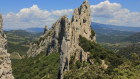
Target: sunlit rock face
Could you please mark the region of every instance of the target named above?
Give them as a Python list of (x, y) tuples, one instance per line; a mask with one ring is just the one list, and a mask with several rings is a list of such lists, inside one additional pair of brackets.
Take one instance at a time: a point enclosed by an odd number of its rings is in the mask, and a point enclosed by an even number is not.
[(7, 46), (7, 41), (6, 36), (3, 31), (2, 28), (3, 25), (2, 24), (3, 22), (2, 15), (0, 15), (0, 79), (14, 79), (13, 75), (12, 74), (11, 62), (10, 58), (10, 54), (7, 53), (6, 44)]
[(95, 34), (92, 34), (92, 30), (90, 24), (91, 26), (90, 13), (91, 15), (90, 6), (88, 2), (89, 1), (84, 1), (82, 5), (74, 10), (73, 16), (71, 20), (68, 19), (67, 16), (63, 16), (55, 23), (53, 25), (51, 29), (47, 29), (47, 26), (45, 26), (44, 33), (37, 42), (31, 44), (29, 49), (27, 53), (28, 57), (33, 57), (43, 52), (45, 52), (47, 56), (48, 55), (51, 53), (60, 53), (60, 65), (61, 63), (60, 69), (59, 78), (63, 79), (63, 72), (67, 70), (69, 70), (69, 63), (71, 56), (75, 56), (75, 61), (78, 60), (83, 61), (87, 61), (88, 55), (89, 52), (85, 52), (79, 45), (79, 40), (80, 36), (85, 37), (85, 38), (94, 42), (96, 42), (96, 39)]

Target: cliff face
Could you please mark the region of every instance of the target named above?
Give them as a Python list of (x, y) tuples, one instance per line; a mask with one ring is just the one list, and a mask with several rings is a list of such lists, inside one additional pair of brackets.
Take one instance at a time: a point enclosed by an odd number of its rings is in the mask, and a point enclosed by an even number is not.
[(75, 9), (74, 12), (72, 19), (70, 20), (65, 16), (61, 17), (57, 22), (53, 24), (52, 28), (49, 31), (46, 26), (44, 32), (44, 33), (36, 43), (32, 43), (27, 53), (28, 57), (33, 57), (41, 53), (42, 52), (46, 52), (47, 55), (54, 52), (59, 52), (60, 54), (60, 65), (61, 63), (60, 69), (59, 78), (63, 79), (63, 72), (67, 70), (69, 70), (69, 63), (71, 56), (75, 56), (75, 61), (78, 60), (83, 61), (87, 61), (88, 56), (88, 52), (85, 52), (79, 45), (79, 38), (80, 36), (85, 37), (85, 38), (94, 42), (96, 42), (95, 32), (94, 34), (90, 26), (91, 25), (90, 14), (90, 6), (87, 1), (84, 1), (82, 5), (78, 8)]
[(11, 62), (10, 58), (10, 54), (8, 54), (6, 49), (7, 41), (6, 36), (3, 32), (2, 28), (2, 24), (3, 20), (1, 14), (0, 17), (0, 79), (14, 79), (13, 75), (12, 74)]

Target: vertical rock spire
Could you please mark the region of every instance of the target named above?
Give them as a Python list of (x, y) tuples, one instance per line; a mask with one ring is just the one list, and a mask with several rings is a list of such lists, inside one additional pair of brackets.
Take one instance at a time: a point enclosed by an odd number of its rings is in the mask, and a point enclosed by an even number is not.
[(49, 31), (47, 24), (44, 29), (44, 34), (47, 33), (48, 29)]
[(33, 57), (43, 52), (47, 53), (47, 55), (51, 53), (56, 52), (60, 53), (60, 64), (59, 75), (59, 79), (63, 79), (63, 75), (65, 71), (69, 70), (69, 61), (70, 61), (72, 56), (76, 57), (75, 58), (74, 61), (76, 61), (78, 60), (82, 62), (83, 61), (87, 61), (88, 56), (88, 52), (86, 52), (81, 48), (79, 44), (79, 40), (80, 36), (85, 37), (85, 38), (94, 42), (96, 41), (95, 38), (95, 34), (92, 34), (92, 30), (90, 26), (91, 26), (90, 13), (91, 13), (90, 9), (90, 5), (89, 5), (88, 1), (84, 1), (82, 5), (78, 8), (75, 9), (73, 15), (72, 19), (70, 20), (65, 16), (61, 17), (57, 22), (53, 24), (52, 28), (48, 30), (48, 32), (41, 36), (38, 42), (37, 43), (33, 43), (30, 47), (27, 53), (29, 57)]
[(0, 13), (0, 29), (2, 29), (2, 21), (3, 23), (2, 15)]
[(3, 18), (2, 20), (2, 15), (0, 15), (0, 79), (14, 79), (13, 75), (12, 74), (11, 62), (10, 58), (10, 54), (7, 53), (6, 45), (7, 45), (6, 35), (3, 33), (2, 26)]
[[(82, 61), (87, 61), (88, 55), (87, 55), (88, 53), (83, 50), (79, 45), (79, 36), (85, 37), (87, 39), (95, 42), (96, 40), (95, 41), (92, 37), (91, 39), (92, 34), (91, 30), (92, 32), (92, 30), (90, 26), (91, 24), (90, 15), (91, 11), (90, 10), (90, 6), (87, 0), (85, 1), (84, 1), (82, 5), (78, 8), (75, 9), (74, 12), (71, 22), (67, 26), (65, 30), (66, 32), (64, 33), (66, 33), (64, 37), (63, 35), (63, 41), (61, 46), (62, 50), (61, 52), (60, 50), (61, 54), (61, 60), (60, 64), (61, 64), (60, 68), (60, 72), (59, 76), (60, 74), (59, 78), (62, 79), (63, 79), (63, 75), (65, 71), (69, 70), (69, 61), (71, 60), (70, 58), (71, 56), (75, 56), (75, 61), (79, 60)], [(94, 38), (96, 37), (94, 36), (93, 36)]]

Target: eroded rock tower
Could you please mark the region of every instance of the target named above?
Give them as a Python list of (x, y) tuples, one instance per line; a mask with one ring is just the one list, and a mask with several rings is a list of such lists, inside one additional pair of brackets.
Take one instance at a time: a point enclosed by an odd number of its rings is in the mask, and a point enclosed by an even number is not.
[(75, 9), (74, 12), (73, 16), (71, 20), (67, 20), (69, 19), (65, 16), (62, 16), (57, 22), (53, 24), (52, 28), (48, 30), (46, 25), (44, 32), (44, 33), (36, 43), (32, 43), (27, 53), (28, 57), (33, 57), (43, 52), (45, 52), (47, 55), (51, 53), (60, 53), (60, 69), (59, 78), (62, 79), (63, 79), (63, 75), (64, 71), (69, 70), (69, 62), (71, 58), (71, 56), (75, 56), (75, 60), (86, 61), (87, 61), (88, 55), (89, 53), (84, 51), (80, 46), (79, 44), (79, 40), (80, 36), (85, 37), (85, 38), (94, 42), (96, 42), (96, 37), (95, 33), (93, 33), (90, 24), (91, 26), (91, 18), (90, 20), (91, 15), (90, 6), (88, 2), (89, 1), (84, 1), (82, 5), (78, 8)]
[(11, 62), (10, 58), (10, 54), (7, 53), (6, 44), (7, 46), (7, 41), (6, 36), (3, 31), (2, 28), (3, 24), (2, 26), (3, 21), (1, 13), (0, 16), (0, 79), (14, 79), (14, 78), (12, 74)]

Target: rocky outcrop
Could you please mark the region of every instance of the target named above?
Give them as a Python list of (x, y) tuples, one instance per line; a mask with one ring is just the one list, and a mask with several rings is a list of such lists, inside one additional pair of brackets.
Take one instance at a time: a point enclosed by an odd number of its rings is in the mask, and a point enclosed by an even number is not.
[(79, 40), (80, 36), (85, 37), (85, 38), (94, 42), (96, 42), (96, 40), (95, 33), (93, 33), (91, 27), (90, 28), (91, 23), (90, 16), (90, 6), (88, 2), (89, 1), (84, 1), (82, 5), (78, 8), (75, 9), (74, 12), (72, 19), (70, 20), (65, 16), (61, 17), (57, 22), (53, 24), (52, 28), (48, 30), (46, 26), (44, 32), (44, 33), (36, 43), (32, 43), (27, 53), (28, 57), (33, 57), (41, 53), (45, 52), (47, 55), (51, 53), (60, 53), (60, 65), (61, 63), (59, 74), (59, 78), (63, 79), (63, 75), (64, 71), (69, 70), (69, 63), (71, 56), (75, 56), (75, 61), (79, 60), (80, 61), (87, 61), (88, 56), (89, 52), (85, 52), (79, 45)]
[(22, 58), (19, 53), (15, 52), (12, 52), (10, 55), (10, 59), (22, 59)]
[(2, 28), (2, 24), (3, 20), (1, 14), (0, 17), (0, 79), (14, 79), (14, 78), (12, 74), (11, 62), (10, 58), (10, 54), (7, 53), (6, 47), (7, 43), (6, 36), (3, 32)]
[(44, 34), (46, 34), (49, 29), (48, 30), (48, 26), (45, 26), (44, 30)]
[(108, 67), (108, 66), (105, 62), (105, 60), (101, 60), (101, 64), (102, 62), (101, 67), (103, 69), (107, 69)]

